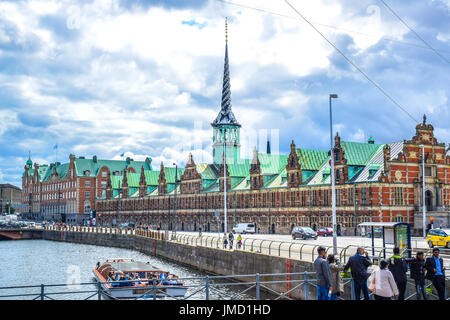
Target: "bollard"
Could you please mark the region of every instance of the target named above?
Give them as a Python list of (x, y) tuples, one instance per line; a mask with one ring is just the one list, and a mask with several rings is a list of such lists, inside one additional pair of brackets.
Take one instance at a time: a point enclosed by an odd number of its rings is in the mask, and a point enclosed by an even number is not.
[(98, 300), (101, 300), (101, 283), (99, 282), (97, 283), (98, 289)]
[(41, 300), (44, 300), (44, 284), (41, 284), (41, 296), (40, 294)]
[(306, 271), (304, 274), (304, 284), (305, 296), (305, 300), (308, 300), (309, 298), (309, 291), (308, 278), (308, 274)]
[(258, 272), (256, 275), (256, 300), (260, 300), (260, 276)]
[(209, 300), (209, 278), (210, 277), (206, 276), (205, 281), (205, 300)]

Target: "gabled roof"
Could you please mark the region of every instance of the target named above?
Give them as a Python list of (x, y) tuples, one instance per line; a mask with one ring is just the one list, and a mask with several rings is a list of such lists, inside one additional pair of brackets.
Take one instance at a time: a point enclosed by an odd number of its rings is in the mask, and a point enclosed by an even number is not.
[(353, 142), (348, 142), (344, 141), (340, 143), (342, 147), (345, 152), (345, 157), (347, 160), (347, 165), (365, 166), (375, 153), (382, 149), (384, 145), (367, 143)]
[(98, 175), (98, 171), (104, 166), (108, 167), (111, 173), (118, 171), (122, 173), (124, 169), (130, 168), (130, 167), (134, 169), (136, 173), (140, 172), (142, 165), (145, 170), (153, 170), (151, 164), (145, 161), (136, 161), (130, 160), (129, 163), (125, 160), (97, 160), (96, 162), (92, 159), (75, 158), (74, 162), (78, 177), (79, 176), (86, 176), (84, 173), (89, 169), (89, 174), (88, 176), (93, 177)]
[(304, 170), (318, 170), (329, 157), (328, 155), (328, 151), (321, 150), (307, 149), (297, 148), (296, 150), (301, 168)]

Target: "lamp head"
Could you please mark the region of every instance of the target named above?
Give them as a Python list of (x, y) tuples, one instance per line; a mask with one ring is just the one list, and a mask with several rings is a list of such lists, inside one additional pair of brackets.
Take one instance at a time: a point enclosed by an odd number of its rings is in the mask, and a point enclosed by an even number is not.
[(338, 98), (338, 95), (336, 94), (330, 94), (330, 99), (334, 98), (334, 99)]

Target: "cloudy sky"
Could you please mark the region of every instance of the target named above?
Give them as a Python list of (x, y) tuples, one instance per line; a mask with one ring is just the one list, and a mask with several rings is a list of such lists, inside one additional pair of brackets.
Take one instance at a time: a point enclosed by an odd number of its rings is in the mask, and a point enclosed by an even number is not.
[[(272, 141), (272, 148), (286, 154), (293, 138), (299, 147), (325, 149), (329, 143), (328, 94), (337, 93), (340, 97), (334, 102), (334, 128), (344, 140), (363, 142), (372, 136), (378, 144), (412, 138), (415, 122), (382, 94), (348, 63), (282, 0), (231, 0), (232, 4), (217, 0), (132, 0), (34, 1), (0, 1), (0, 181), (21, 185), (21, 174), (30, 149), (32, 160), (40, 164), (54, 162), (56, 155), (53, 146), (58, 144), (57, 161), (67, 162), (70, 153), (80, 156), (119, 159), (122, 153), (139, 161), (149, 154), (156, 170), (161, 162), (184, 164), (191, 149), (197, 162), (210, 161), (212, 131), (210, 125), (220, 109), (224, 51), (224, 19), (229, 18), (229, 52), (233, 111), (241, 125), (243, 152), (247, 153), (257, 145), (261, 151), (268, 135)], [(445, 58), (447, 62), (424, 44), (378, 0), (291, 0), (292, 4), (343, 52), (384, 89), (419, 122), (425, 112), (440, 142), (450, 142), (450, 64), (450, 0), (423, 0), (417, 1), (385, 0), (414, 30)], [(262, 10), (249, 9), (235, 4), (258, 8)]]

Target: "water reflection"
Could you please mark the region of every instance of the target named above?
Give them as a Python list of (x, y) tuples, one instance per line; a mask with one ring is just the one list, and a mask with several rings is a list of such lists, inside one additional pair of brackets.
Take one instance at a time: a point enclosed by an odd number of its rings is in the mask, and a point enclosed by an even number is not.
[[(83, 292), (96, 290), (96, 286), (91, 284), (82, 285), (85, 283), (92, 283), (94, 279), (92, 271), (98, 261), (114, 258), (131, 258), (138, 261), (148, 261), (154, 266), (162, 270), (166, 270), (177, 275), (181, 278), (205, 277), (207, 274), (194, 269), (132, 250), (99, 246), (42, 240), (22, 240), (20, 241), (0, 241), (0, 250), (2, 257), (0, 261), (0, 286), (37, 286), (33, 288), (17, 288), (5, 290), (0, 290), (0, 295), (21, 294), (30, 294), (30, 296), (13, 297), (16, 299), (40, 299), (41, 284), (45, 284), (44, 292), (47, 296), (46, 299), (84, 299), (88, 298), (97, 299), (96, 293)], [(247, 286), (229, 286), (220, 285), (210, 287), (210, 299), (228, 299), (249, 287)], [(205, 299), (205, 290), (197, 291), (206, 284), (204, 279), (189, 279), (184, 282), (189, 286), (186, 296), (192, 295), (189, 299)], [(255, 298), (251, 291), (239, 296), (240, 299), (248, 299)], [(228, 280), (211, 280), (210, 283), (215, 284), (229, 282)], [(55, 286), (60, 284), (70, 284), (69, 287)], [(54, 294), (57, 292), (66, 292), (66, 294)]]

